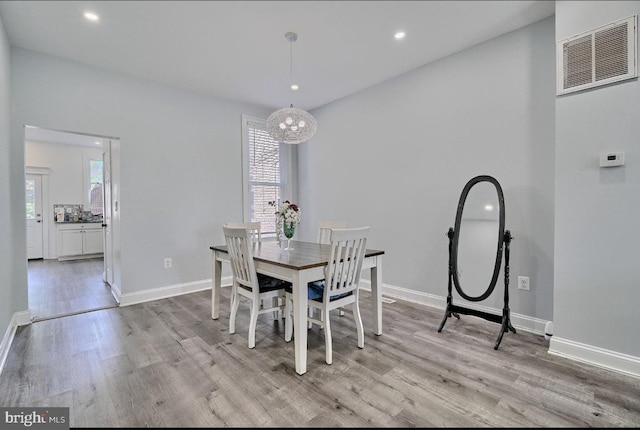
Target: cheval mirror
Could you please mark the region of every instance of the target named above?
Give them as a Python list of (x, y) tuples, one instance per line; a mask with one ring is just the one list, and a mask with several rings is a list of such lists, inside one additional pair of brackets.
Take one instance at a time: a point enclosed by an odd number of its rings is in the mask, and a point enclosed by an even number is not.
[[(480, 317), (501, 324), (500, 331), (494, 349), (498, 349), (504, 333), (508, 331), (517, 332), (510, 323), (509, 298), (509, 248), (512, 238), (509, 230), (504, 231), (505, 221), (505, 209), (502, 188), (496, 179), (490, 176), (484, 175), (472, 178), (465, 186), (461, 194), (456, 215), (454, 228), (450, 228), (447, 234), (449, 238), (449, 270), (447, 304), (444, 317), (438, 329), (440, 333), (446, 322), (452, 315), (460, 319), (459, 313)], [(453, 304), (453, 287), (464, 300), (471, 302), (480, 302), (491, 296), (497, 284), (504, 250), (505, 263), (504, 270), (504, 305), (501, 315)]]

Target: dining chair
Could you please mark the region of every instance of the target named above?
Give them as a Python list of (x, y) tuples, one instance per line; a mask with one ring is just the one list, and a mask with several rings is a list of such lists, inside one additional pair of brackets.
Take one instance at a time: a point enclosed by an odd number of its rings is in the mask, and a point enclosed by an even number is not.
[(331, 229), (336, 228), (347, 228), (347, 222), (343, 221), (320, 220), (319, 225), (317, 238), (317, 242), (323, 244), (330, 244), (331, 236)]
[[(250, 299), (250, 320), (248, 336), (248, 348), (255, 348), (255, 334), (258, 315), (270, 312), (278, 312), (273, 315), (278, 315), (286, 305), (285, 294), (285, 288), (292, 286), (288, 282), (269, 277), (259, 278), (253, 257), (253, 243), (248, 229), (223, 226), (224, 235), (232, 268), (233, 278), (231, 308), (229, 327), (229, 333), (234, 335), (236, 319), (241, 297)], [(279, 298), (283, 300), (273, 300)], [(272, 304), (267, 306), (267, 302)]]
[(248, 229), (251, 235), (251, 239), (256, 243), (262, 243), (261, 228), (261, 221), (255, 222), (228, 222), (224, 225), (231, 228), (243, 228)]
[[(308, 285), (308, 307), (320, 310), (320, 318), (308, 317), (310, 322), (324, 328), (325, 346), (325, 360), (327, 364), (332, 364), (332, 337), (330, 323), (330, 311), (350, 304), (353, 313), (357, 334), (357, 344), (359, 348), (364, 348), (364, 331), (359, 306), (359, 286), (367, 239), (370, 230), (369, 226), (356, 228), (333, 229), (331, 236), (331, 251), (327, 266), (324, 271), (325, 279), (323, 284), (314, 283)], [(285, 314), (285, 341), (291, 341), (293, 327), (291, 314), (292, 308), (292, 289), (288, 286)]]
[[(347, 228), (347, 221), (325, 220), (320, 220), (319, 223), (318, 233), (317, 238), (317, 242), (323, 244), (331, 244), (331, 230), (334, 228)], [(313, 318), (313, 308), (309, 307), (309, 316)], [(344, 316), (344, 312), (342, 309), (338, 312), (340, 316)], [(308, 328), (312, 328), (312, 323), (309, 321)]]
[[(255, 222), (229, 222), (225, 223), (225, 226), (233, 228), (243, 228), (247, 229), (254, 244), (256, 243), (260, 245), (262, 243), (261, 226), (260, 220)], [(258, 273), (258, 281), (263, 284), (270, 283), (277, 283), (282, 281), (264, 274)], [(274, 300), (273, 306), (279, 309), (282, 303), (280, 298), (276, 297)], [(274, 320), (280, 318), (283, 313), (279, 311), (274, 313)], [(231, 295), (230, 308), (233, 304), (234, 294)], [(277, 305), (275, 301), (278, 301)]]

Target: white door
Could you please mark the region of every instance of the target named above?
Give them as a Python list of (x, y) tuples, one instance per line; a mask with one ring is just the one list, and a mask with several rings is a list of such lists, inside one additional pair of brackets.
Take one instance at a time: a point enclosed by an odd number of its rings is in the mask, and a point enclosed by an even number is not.
[(104, 200), (103, 217), (104, 251), (104, 282), (108, 283), (110, 286), (114, 286), (113, 261), (113, 244), (112, 240), (111, 207), (112, 202), (111, 181), (111, 141), (109, 141), (106, 149), (103, 153), (103, 192)]
[(42, 212), (42, 175), (26, 174), (26, 218), (27, 240), (27, 255), (28, 259), (43, 259), (43, 235)]

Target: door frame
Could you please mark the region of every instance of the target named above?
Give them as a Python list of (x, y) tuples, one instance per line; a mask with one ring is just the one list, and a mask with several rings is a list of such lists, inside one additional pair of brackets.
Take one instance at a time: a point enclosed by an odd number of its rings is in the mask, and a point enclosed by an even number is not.
[[(111, 158), (111, 176), (112, 198), (111, 210), (112, 218), (112, 247), (113, 251), (111, 256), (112, 260), (113, 274), (114, 284), (110, 284), (111, 292), (117, 303), (120, 304), (121, 288), (119, 284), (121, 280), (121, 264), (119, 256), (120, 244), (119, 224), (120, 218), (118, 209), (120, 196), (120, 137), (106, 136), (93, 133), (87, 133), (42, 127), (24, 124), (23, 129), (23, 151), (26, 145), (27, 136), (26, 129), (39, 129), (70, 134), (88, 136), (108, 140), (108, 147)], [(50, 169), (46, 168), (28, 166), (24, 165), (25, 177), (25, 181), (27, 169), (33, 169), (37, 170), (42, 174), (46, 173), (46, 181), (43, 181), (43, 207), (48, 207), (49, 203), (49, 191), (48, 176)], [(47, 210), (43, 210), (45, 226), (43, 229), (44, 239), (47, 243), (46, 247), (43, 241), (43, 258), (51, 258), (49, 251), (49, 220), (53, 219), (52, 213)], [(29, 283), (27, 280), (27, 292), (29, 288)], [(45, 228), (48, 233), (44, 233)]]
[(43, 255), (43, 259), (49, 259), (49, 227), (51, 216), (50, 212), (46, 209), (49, 207), (49, 177), (50, 169), (45, 167), (27, 166), (25, 168), (25, 179), (28, 174), (41, 176), (41, 189), (42, 211), (42, 219), (43, 229), (42, 233)]
[[(103, 227), (104, 266), (103, 281), (111, 287), (115, 284), (114, 277), (114, 249), (112, 217), (113, 213), (113, 197), (112, 193), (113, 189), (112, 182), (112, 141), (110, 138), (105, 144), (105, 149), (103, 152), (103, 207), (104, 211), (102, 229)], [(105, 176), (105, 171), (108, 171), (108, 185)]]

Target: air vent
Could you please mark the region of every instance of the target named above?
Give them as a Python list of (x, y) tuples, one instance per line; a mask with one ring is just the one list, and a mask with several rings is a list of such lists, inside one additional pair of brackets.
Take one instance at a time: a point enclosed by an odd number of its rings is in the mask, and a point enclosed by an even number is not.
[(560, 95), (608, 84), (610, 83), (637, 77), (637, 14), (607, 25), (557, 42), (557, 94)]

